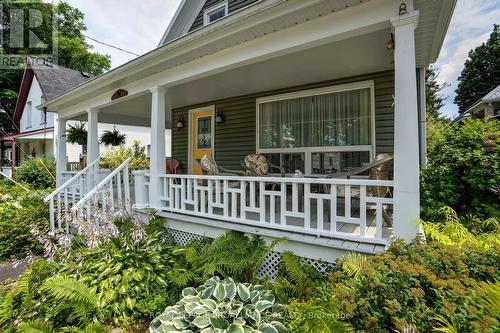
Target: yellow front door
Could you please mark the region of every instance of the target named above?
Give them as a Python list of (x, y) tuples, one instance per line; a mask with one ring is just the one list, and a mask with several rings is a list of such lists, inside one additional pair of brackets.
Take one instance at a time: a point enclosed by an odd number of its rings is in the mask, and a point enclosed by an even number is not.
[(196, 175), (201, 175), (202, 171), (199, 165), (201, 158), (206, 155), (209, 156), (213, 156), (213, 145), (214, 141), (213, 124), (214, 112), (212, 108), (205, 109), (201, 109), (191, 112), (191, 136), (192, 140), (191, 149), (191, 154), (192, 172)]

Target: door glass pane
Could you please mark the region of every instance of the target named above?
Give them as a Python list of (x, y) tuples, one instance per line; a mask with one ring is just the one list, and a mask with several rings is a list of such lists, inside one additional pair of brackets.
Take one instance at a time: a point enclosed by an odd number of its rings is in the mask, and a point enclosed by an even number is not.
[(202, 117), (198, 118), (197, 131), (197, 149), (210, 149), (212, 146), (212, 118), (213, 117), (210, 116), (206, 117)]
[(370, 88), (357, 90), (296, 98), (264, 103), (260, 104), (259, 117), (259, 124), (260, 148), (292, 148), (367, 145), (371, 145), (371, 105)]
[(343, 172), (347, 172), (365, 165), (370, 162), (370, 153), (367, 151), (360, 152), (332, 152), (312, 153), (312, 174), (327, 174)]

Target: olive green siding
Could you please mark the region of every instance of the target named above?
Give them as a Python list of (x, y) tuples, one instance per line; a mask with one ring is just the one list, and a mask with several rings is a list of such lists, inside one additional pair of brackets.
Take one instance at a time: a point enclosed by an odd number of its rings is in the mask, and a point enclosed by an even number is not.
[(222, 111), (224, 116), (224, 122), (220, 124), (215, 124), (215, 157), (218, 163), (227, 168), (240, 168), (240, 164), (243, 157), (256, 151), (256, 99), (262, 97), (284, 93), (367, 80), (375, 80), (375, 97), (376, 145), (377, 153), (393, 152), (394, 130), (394, 111), (393, 107), (394, 83), (394, 72), (384, 72), (337, 80), (265, 92), (251, 95), (235, 97), (177, 109), (173, 111), (174, 126), (181, 115), (186, 123), (182, 130), (175, 127), (172, 131), (172, 152), (174, 157), (180, 160), (186, 172), (188, 164), (188, 139), (189, 135), (188, 116), (189, 110), (205, 106), (215, 105), (216, 111)]
[[(209, 8), (214, 6), (225, 1), (221, 0), (207, 0), (204, 5), (200, 12), (197, 16), (193, 24), (190, 29), (190, 31), (194, 30), (203, 26), (204, 15), (204, 11)], [(228, 15), (238, 10), (258, 1), (259, 0), (228, 0)]]

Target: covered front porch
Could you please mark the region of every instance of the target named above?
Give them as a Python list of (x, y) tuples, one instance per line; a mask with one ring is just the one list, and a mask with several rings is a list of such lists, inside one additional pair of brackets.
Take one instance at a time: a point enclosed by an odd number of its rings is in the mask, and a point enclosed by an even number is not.
[[(398, 16), (398, 8), (393, 1), (384, 0), (376, 4), (368, 2), (347, 7), (327, 2), (322, 6), (309, 6), (307, 16), (298, 3), (284, 4), (291, 11), (279, 12), (283, 20), (293, 14), (305, 16), (296, 18), (300, 23), (278, 28), (280, 20), (268, 18), (271, 26), (257, 25), (245, 28), (238, 34), (214, 23), (212, 34), (204, 35), (200, 30), (138, 59), (135, 65), (116, 69), (112, 81), (98, 78), (69, 93), (74, 99), (57, 98), (45, 105), (59, 114), (58, 142), (64, 143), (63, 127), (67, 120), (83, 120), (88, 122), (88, 166), (100, 157), (96, 127), (98, 122), (126, 125), (151, 126), (150, 169), (133, 172), (133, 183), (127, 189), (134, 194), (128, 197), (135, 209), (154, 209), (161, 215), (184, 225), (222, 226), (228, 230), (242, 228), (249, 232), (264, 233), (273, 237), (302, 235), (324, 242), (346, 242), (371, 246), (385, 246), (392, 237), (411, 239), (418, 233), (419, 199), (419, 114), (423, 113), (424, 97), (418, 92), (423, 90), (427, 50), (415, 45), (415, 30), (419, 15), (409, 4), (408, 12)], [(203, 156), (211, 156), (221, 167), (242, 170), (242, 158), (257, 152), (285, 170), (283, 175), (271, 171), (261, 176), (235, 175), (201, 175), (198, 163)], [(116, 199), (125, 187), (124, 167), (114, 171), (101, 182), (94, 180), (85, 200), (98, 203), (104, 192)], [(375, 179), (367, 173), (348, 178), (330, 177), (373, 163), (381, 153), (394, 156), (394, 165), (387, 179)], [(172, 131), (172, 157), (181, 163), (176, 173), (167, 173), (165, 135), (167, 128)], [(65, 162), (58, 160), (58, 173), (64, 173)], [(58, 156), (65, 156), (63, 145), (58, 144)], [(305, 19), (312, 12), (319, 14), (313, 19)], [(121, 97), (111, 99), (120, 90)]]

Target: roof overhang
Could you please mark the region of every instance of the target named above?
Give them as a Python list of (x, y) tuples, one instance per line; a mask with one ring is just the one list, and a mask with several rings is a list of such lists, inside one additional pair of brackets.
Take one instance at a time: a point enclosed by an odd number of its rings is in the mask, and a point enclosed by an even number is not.
[[(76, 106), (96, 107), (86, 103), (91, 99), (101, 99), (101, 103), (109, 103), (109, 96), (102, 94), (148, 80), (159, 85), (171, 87), (186, 83), (190, 79), (198, 79), (203, 75), (207, 75), (245, 65), (249, 63), (280, 56), (287, 52), (294, 52), (373, 31), (390, 28), (389, 19), (398, 14), (399, 2), (392, 0), (344, 0), (340, 1), (310, 0), (269, 0), (256, 3), (215, 23), (197, 30), (152, 51), (42, 104), (39, 108), (47, 107), (49, 111), (56, 112)], [(417, 67), (424, 67), (436, 59), (443, 41), (456, 0), (414, 0), (421, 17), (416, 37), (417, 57)], [(246, 57), (237, 64), (228, 60), (239, 50), (246, 48)], [(203, 73), (196, 71), (205, 59), (212, 61), (212, 68), (205, 67)], [(313, 40), (306, 40), (312, 36), (301, 32), (302, 27), (310, 29), (316, 34)], [(271, 45), (266, 56), (262, 45)], [(140, 92), (128, 90), (131, 94)], [(359, 16), (350, 18), (353, 13)]]

